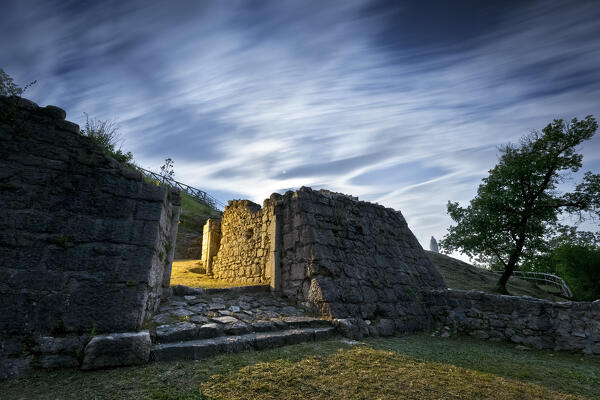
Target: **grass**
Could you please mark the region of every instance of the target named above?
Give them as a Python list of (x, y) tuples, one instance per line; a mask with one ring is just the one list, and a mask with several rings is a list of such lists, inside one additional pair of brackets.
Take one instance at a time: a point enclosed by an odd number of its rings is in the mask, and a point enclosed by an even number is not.
[(235, 286), (244, 286), (255, 285), (250, 283), (228, 282), (214, 279), (204, 274), (200, 273), (202, 269), (202, 260), (173, 260), (170, 285), (183, 285), (192, 287), (211, 288), (225, 288)]
[(504, 343), (485, 342), (467, 338), (440, 338), (419, 334), (404, 337), (369, 339), (359, 346), (351, 346), (336, 338), (328, 341), (302, 344), (264, 351), (219, 356), (205, 360), (150, 364), (142, 366), (86, 372), (75, 370), (35, 371), (21, 379), (0, 383), (0, 396), (3, 400), (20, 399), (114, 399), (124, 398), (172, 400), (183, 399), (412, 399), (596, 399), (600, 394), (600, 361), (572, 354), (533, 350), (523, 351)]
[[(464, 290), (475, 289), (491, 293), (495, 293), (495, 287), (500, 275), (487, 270), (473, 266), (467, 263), (439, 253), (426, 251), (426, 253), (449, 287), (455, 289), (462, 289)], [(511, 277), (507, 285), (507, 289), (511, 295), (526, 295), (538, 298), (546, 299), (552, 301), (565, 301), (565, 299), (550, 292), (545, 290), (531, 282), (513, 277)]]

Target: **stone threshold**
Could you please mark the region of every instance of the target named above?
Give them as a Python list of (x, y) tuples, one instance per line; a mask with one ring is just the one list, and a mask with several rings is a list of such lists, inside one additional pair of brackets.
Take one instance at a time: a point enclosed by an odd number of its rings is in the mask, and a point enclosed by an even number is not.
[(155, 345), (152, 350), (150, 356), (150, 361), (196, 360), (211, 357), (220, 354), (229, 354), (255, 350), (261, 350), (306, 342), (322, 340), (329, 338), (335, 334), (335, 328), (330, 327), (314, 328), (290, 329), (281, 331), (253, 333), (234, 336), (223, 336), (215, 338), (188, 341), (173, 343), (167, 343)]
[(233, 294), (256, 293), (267, 293), (271, 291), (270, 285), (258, 285), (238, 286), (234, 286), (223, 288), (208, 288), (192, 287), (181, 285), (175, 285), (170, 288), (171, 294), (177, 296), (192, 295), (215, 294)]

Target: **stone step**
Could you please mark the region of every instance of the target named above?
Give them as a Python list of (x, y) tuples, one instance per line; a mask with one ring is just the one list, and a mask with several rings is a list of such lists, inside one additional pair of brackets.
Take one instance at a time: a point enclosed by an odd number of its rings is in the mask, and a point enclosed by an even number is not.
[(245, 351), (266, 349), (305, 342), (327, 339), (335, 333), (335, 328), (330, 327), (314, 328), (291, 329), (279, 331), (254, 333), (234, 336), (224, 336), (213, 338), (171, 343), (158, 344), (153, 347), (150, 359), (156, 361), (187, 360), (196, 360), (214, 356), (219, 354), (234, 353)]
[(224, 336), (235, 336), (253, 333), (257, 333), (279, 331), (292, 329), (315, 328), (322, 328), (331, 327), (331, 321), (310, 317), (299, 316), (283, 317), (279, 319), (268, 320), (246, 323), (231, 316), (213, 317), (204, 324), (193, 323), (193, 320), (171, 324), (158, 326), (156, 329), (156, 341), (160, 343), (166, 343), (200, 339), (206, 339)]

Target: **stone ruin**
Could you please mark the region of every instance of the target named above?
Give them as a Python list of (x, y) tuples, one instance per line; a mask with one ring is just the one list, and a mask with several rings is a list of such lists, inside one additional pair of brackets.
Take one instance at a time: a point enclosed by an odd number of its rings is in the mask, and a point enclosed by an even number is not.
[[(65, 120), (65, 110), (52, 106), (41, 108), (27, 99), (0, 97), (0, 377), (15, 373), (31, 364), (49, 367), (80, 365), (83, 346), (92, 333), (137, 332), (149, 320), (168, 293), (175, 237), (180, 210), (178, 193), (145, 181), (139, 172), (122, 166), (103, 152), (94, 142), (80, 134), (78, 125)], [(150, 338), (146, 333), (145, 341), (149, 352)]]
[[(65, 111), (53, 106), (41, 108), (26, 99), (0, 97), (0, 379), (16, 375), (30, 367), (78, 367), (88, 369), (148, 362), (152, 353), (176, 358), (212, 354), (222, 351), (238, 351), (320, 337), (331, 328), (315, 327), (291, 334), (249, 332), (242, 337), (220, 337), (208, 340), (203, 346), (172, 343), (154, 345), (147, 327), (163, 300), (172, 293), (179, 294), (163, 304), (187, 304), (183, 312), (194, 314), (194, 309), (204, 309), (195, 295), (203, 290), (188, 288), (170, 288), (170, 275), (180, 210), (178, 193), (145, 180), (138, 172), (121, 166), (80, 133), (78, 126), (65, 120)], [(577, 351), (600, 356), (600, 301), (555, 303), (526, 297), (503, 296), (473, 291), (449, 290), (423, 251), (400, 212), (331, 191), (303, 188), (283, 195), (273, 194), (261, 206), (246, 200), (231, 201), (220, 219), (209, 219), (203, 232), (202, 257), (207, 273), (219, 279), (256, 285), (269, 285), (271, 292), (333, 323), (342, 334), (354, 338), (426, 330), (445, 336), (456, 333), (529, 345), (533, 347)], [(193, 320), (180, 323), (195, 335), (202, 334), (207, 326), (194, 325)], [(298, 317), (288, 322), (294, 324), (314, 322)], [(204, 320), (203, 315), (194, 315), (195, 320)]]
[(424, 301), (426, 294), (433, 290), (446, 288), (443, 280), (423, 251), (400, 212), (338, 193), (304, 187), (295, 192), (288, 192), (284, 195), (274, 194), (264, 202), (263, 207), (246, 200), (230, 201), (220, 220), (209, 220), (206, 225), (203, 246), (203, 257), (208, 273), (219, 279), (246, 283), (269, 284), (274, 292), (294, 301), (317, 314), (333, 318), (353, 318), (364, 320), (390, 319), (398, 331), (413, 331), (430, 326), (431, 318)]

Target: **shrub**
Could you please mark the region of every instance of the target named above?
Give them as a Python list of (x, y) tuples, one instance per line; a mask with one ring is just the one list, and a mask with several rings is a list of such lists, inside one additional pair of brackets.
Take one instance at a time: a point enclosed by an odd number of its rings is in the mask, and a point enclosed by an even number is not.
[(121, 136), (118, 131), (118, 127), (110, 120), (103, 121), (94, 119), (90, 119), (88, 114), (84, 113), (86, 116), (86, 121), (84, 129), (81, 130), (81, 134), (90, 138), (99, 145), (111, 156), (120, 163), (126, 165), (131, 164), (133, 160), (133, 156), (131, 152), (126, 153), (120, 149), (115, 149), (118, 142), (122, 141)]

